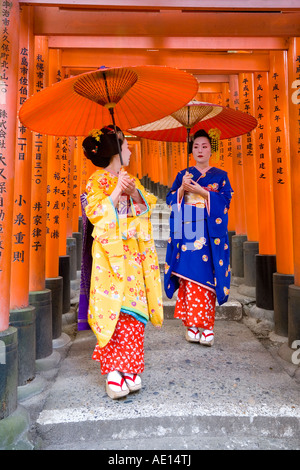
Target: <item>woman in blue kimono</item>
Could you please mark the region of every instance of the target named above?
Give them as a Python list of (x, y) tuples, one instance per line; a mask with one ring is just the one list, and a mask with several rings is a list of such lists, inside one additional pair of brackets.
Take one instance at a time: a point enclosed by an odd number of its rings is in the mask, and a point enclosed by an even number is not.
[(228, 230), (228, 210), (232, 194), (232, 190), (226, 171), (209, 165), (211, 154), (211, 137), (203, 130), (199, 130), (194, 135), (192, 145), (192, 153), (195, 161), (195, 165), (178, 173), (166, 200), (167, 204), (171, 207), (170, 224), (170, 234), (166, 254), (164, 285), (166, 294), (170, 299), (178, 288), (178, 293), (174, 317), (181, 319), (186, 328), (186, 339), (191, 342), (199, 342), (204, 345), (212, 346), (214, 342), (214, 328), (216, 299), (220, 306), (228, 300), (230, 285), (230, 264)]

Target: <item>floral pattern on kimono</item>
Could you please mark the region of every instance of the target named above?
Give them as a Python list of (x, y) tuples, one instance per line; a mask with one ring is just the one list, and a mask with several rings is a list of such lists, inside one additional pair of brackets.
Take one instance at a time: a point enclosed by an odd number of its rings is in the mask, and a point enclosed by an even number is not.
[(162, 294), (158, 260), (152, 233), (152, 228), (150, 220), (151, 211), (156, 201), (155, 197), (145, 191), (138, 179), (134, 177), (136, 186), (144, 202), (145, 210), (141, 210), (139, 205), (133, 202), (132, 198), (123, 195), (116, 209), (110, 197), (118, 181), (117, 177), (104, 169), (98, 169), (89, 179), (86, 187), (88, 204), (85, 209), (87, 217), (93, 225), (92, 267), (88, 316), (88, 322), (97, 338), (100, 349), (108, 343), (114, 332), (121, 310), (137, 319), (145, 324), (150, 320), (154, 325), (161, 326), (163, 319)]
[(228, 300), (230, 285), (230, 270), (229, 242), (227, 229), (228, 221), (228, 211), (232, 194), (232, 189), (226, 172), (213, 166), (202, 175), (194, 166), (188, 170), (192, 175), (193, 180), (210, 192), (208, 202), (199, 195), (192, 193), (186, 193), (182, 201), (178, 201), (178, 190), (182, 183), (182, 179), (185, 174), (186, 170), (179, 172), (167, 196), (167, 204), (171, 207), (170, 222), (170, 236), (168, 242), (166, 254), (164, 286), (166, 294), (170, 299), (179, 286), (179, 278), (187, 279), (215, 292), (220, 306)]

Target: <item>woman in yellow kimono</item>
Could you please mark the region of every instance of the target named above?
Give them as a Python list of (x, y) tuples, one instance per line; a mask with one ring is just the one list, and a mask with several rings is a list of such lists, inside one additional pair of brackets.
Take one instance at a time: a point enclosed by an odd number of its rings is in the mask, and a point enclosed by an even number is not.
[[(163, 320), (162, 293), (159, 267), (150, 220), (151, 210), (156, 201), (155, 197), (146, 192), (137, 178), (130, 176), (121, 166), (116, 136), (113, 126), (108, 126), (100, 130), (96, 130), (82, 142), (85, 154), (99, 169), (92, 174), (88, 181), (86, 189), (87, 203), (85, 210), (86, 215), (93, 226), (92, 265), (88, 314), (88, 322), (97, 338), (97, 344), (92, 358), (101, 363), (101, 374), (107, 374), (106, 391), (112, 399), (118, 398), (141, 388), (141, 379), (138, 374), (144, 371), (144, 329), (149, 319), (154, 326), (161, 327)], [(128, 166), (131, 152), (128, 147), (128, 143), (121, 130), (117, 127), (117, 135), (121, 149), (124, 166)]]

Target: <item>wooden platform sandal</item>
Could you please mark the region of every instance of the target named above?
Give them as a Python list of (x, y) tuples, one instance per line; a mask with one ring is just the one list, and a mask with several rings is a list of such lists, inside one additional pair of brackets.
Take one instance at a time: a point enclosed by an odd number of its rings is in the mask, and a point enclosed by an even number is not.
[(199, 331), (197, 327), (190, 327), (186, 329), (186, 335), (185, 337), (188, 342), (199, 342), (200, 336)]
[(141, 389), (142, 386), (141, 379), (137, 374), (131, 373), (126, 373), (128, 372), (124, 373), (123, 374), (123, 378), (125, 379), (126, 383), (127, 386), (130, 392), (133, 392), (138, 390)]
[(202, 334), (200, 340), (200, 344), (207, 346), (213, 346), (214, 342), (214, 335), (213, 331), (209, 330), (205, 330), (201, 332), (203, 333)]
[(129, 389), (124, 378), (118, 371), (115, 371), (108, 373), (106, 381), (106, 391), (109, 397), (113, 399), (117, 399), (125, 396), (129, 393)]

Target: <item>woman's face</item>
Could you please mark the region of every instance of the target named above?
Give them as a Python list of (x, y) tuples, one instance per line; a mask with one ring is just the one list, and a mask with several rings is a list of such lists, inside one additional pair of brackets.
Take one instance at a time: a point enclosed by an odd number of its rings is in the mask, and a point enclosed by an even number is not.
[(194, 140), (192, 151), (193, 156), (196, 162), (196, 165), (198, 162), (202, 166), (208, 166), (210, 157), (211, 155), (211, 146), (210, 142), (208, 138), (203, 136), (204, 137), (199, 137)]
[(123, 163), (124, 166), (128, 166), (129, 165), (131, 152), (128, 146), (128, 142), (125, 138), (122, 144), (121, 148)]

